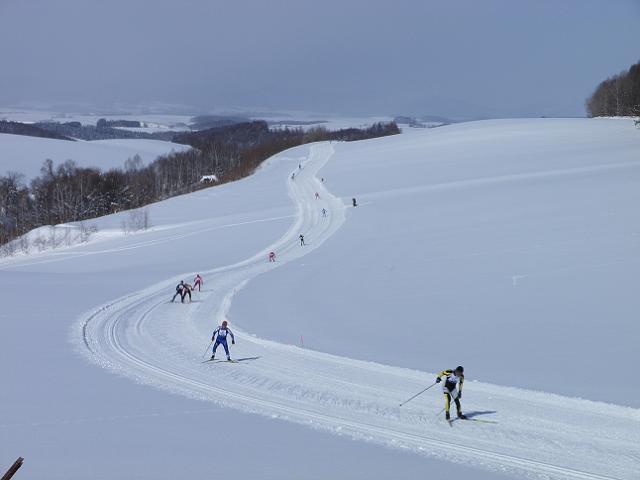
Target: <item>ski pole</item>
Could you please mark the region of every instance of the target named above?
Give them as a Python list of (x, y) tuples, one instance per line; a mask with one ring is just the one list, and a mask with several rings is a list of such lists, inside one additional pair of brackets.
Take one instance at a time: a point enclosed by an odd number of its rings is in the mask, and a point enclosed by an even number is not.
[(421, 391), (411, 397), (405, 401), (399, 404), (402, 406), (417, 397), (431, 388), (437, 384), (435, 383), (433, 383)]
[(204, 359), (209, 349), (213, 343), (213, 340), (212, 340), (205, 351), (203, 355), (203, 359)]
[[(435, 415), (438, 416), (443, 412), (445, 411), (446, 407), (444, 407)], [(454, 398), (450, 391), (449, 395), (451, 396), (451, 401), (455, 401), (456, 400), (454, 399), (458, 397), (456, 394), (456, 397)]]

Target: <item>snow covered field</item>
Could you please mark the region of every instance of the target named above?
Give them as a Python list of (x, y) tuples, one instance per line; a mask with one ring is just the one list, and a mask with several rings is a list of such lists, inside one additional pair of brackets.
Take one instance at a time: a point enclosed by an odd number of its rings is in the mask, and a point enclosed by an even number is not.
[(88, 141), (70, 141), (5, 134), (0, 134), (0, 174), (4, 175), (9, 171), (22, 173), (27, 181), (39, 175), (43, 162), (47, 159), (53, 160), (56, 165), (70, 159), (76, 162), (79, 167), (95, 167), (105, 170), (117, 167), (122, 168), (126, 160), (139, 154), (145, 164), (155, 160), (158, 156), (175, 151), (185, 150), (191, 147), (164, 141), (140, 139), (127, 139)]
[[(256, 281), (241, 294), (231, 313), (242, 320), (248, 330), (260, 336), (293, 344), (302, 333), (308, 346), (330, 353), (423, 370), (473, 364), (473, 379), (640, 407), (640, 381), (616, 382), (614, 394), (611, 390), (612, 368), (638, 364), (637, 277), (640, 270), (640, 133), (629, 119), (538, 119), (471, 122), (362, 143), (339, 144), (334, 157), (321, 172), (326, 186), (348, 203), (355, 195), (363, 208), (349, 211), (348, 221), (326, 248)], [(340, 335), (326, 335), (327, 328), (338, 327)], [(304, 315), (297, 315), (299, 305), (308, 305)], [(393, 333), (388, 339), (381, 332), (390, 327)], [(287, 321), (296, 316), (295, 327)]]
[[(254, 177), (151, 205), (152, 231), (0, 262), (0, 289), (5, 292), (1, 316), (4, 344), (0, 373), (13, 388), (2, 392), (0, 460), (6, 463), (19, 454), (30, 460), (35, 478), (146, 478), (217, 475), (239, 478), (406, 478), (418, 475), (439, 478), (585, 478), (634, 479), (640, 465), (639, 383), (633, 379), (632, 365), (638, 365), (635, 279), (638, 273), (640, 134), (627, 120), (507, 120), (462, 124), (364, 142), (299, 147), (272, 158)], [(498, 423), (454, 422), (451, 427), (437, 415), (443, 400), (435, 388), (401, 409), (397, 404), (433, 381), (434, 372), (460, 363), (468, 369), (463, 406), (474, 418)], [(212, 327), (227, 314), (239, 338), (233, 356), (248, 359), (238, 364), (200, 363)], [(205, 275), (205, 288), (190, 305), (168, 304), (175, 282), (196, 272)], [(120, 225), (123, 213), (97, 220), (101, 230)], [(265, 261), (270, 249), (279, 255), (275, 266)], [(304, 233), (309, 246), (298, 246), (297, 234)], [(354, 195), (361, 203), (356, 209), (346, 207)], [(83, 362), (73, 350), (102, 367)], [(302, 164), (294, 182), (288, 178)], [(147, 385), (181, 395), (167, 395)]]
[[(123, 128), (126, 130), (139, 131), (148, 133), (171, 130), (179, 131), (188, 129), (188, 125), (192, 124), (193, 116), (179, 114), (145, 113), (138, 114), (130, 113), (113, 113), (109, 114), (101, 113), (92, 114), (80, 113), (63, 113), (52, 111), (4, 108), (0, 108), (0, 119), (29, 123), (42, 122), (67, 122), (76, 121), (86, 125), (95, 125), (100, 118), (139, 121), (145, 123), (148, 127), (136, 128)], [(210, 113), (219, 115), (244, 116), (253, 119), (281, 123), (280, 127), (299, 128), (307, 129), (320, 126), (333, 130), (347, 128), (366, 128), (377, 122), (388, 122), (394, 118), (386, 115), (371, 116), (350, 116), (331, 114), (291, 111), (286, 111), (278, 113), (253, 113), (238, 109), (228, 109)]]

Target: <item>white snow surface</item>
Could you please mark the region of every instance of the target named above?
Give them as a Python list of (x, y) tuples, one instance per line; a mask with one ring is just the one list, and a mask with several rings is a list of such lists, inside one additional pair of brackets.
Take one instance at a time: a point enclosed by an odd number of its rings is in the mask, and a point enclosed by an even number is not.
[[(241, 319), (248, 330), (262, 337), (294, 344), (302, 333), (308, 346), (325, 352), (422, 370), (471, 364), (470, 377), (485, 381), (640, 407), (640, 381), (615, 382), (614, 400), (611, 387), (612, 371), (639, 364), (637, 313), (640, 309), (636, 286), (640, 263), (640, 133), (631, 120), (595, 119), (532, 119), (471, 122), (364, 142), (339, 144), (334, 157), (320, 173), (327, 187), (349, 204), (355, 196), (361, 206), (349, 212), (348, 221), (326, 248), (252, 283), (252, 287), (243, 291), (231, 314)], [(326, 335), (327, 325), (339, 327), (339, 335)], [(299, 305), (307, 305), (305, 315), (299, 315)], [(295, 315), (296, 325), (284, 324)]]
[[(632, 283), (639, 273), (637, 206), (640, 195), (640, 135), (628, 121), (544, 120), (475, 122), (370, 141), (300, 147), (271, 158), (252, 178), (150, 205), (153, 231), (0, 262), (0, 288), (4, 294), (2, 318), (4, 343), (0, 371), (9, 386), (2, 396), (0, 460), (8, 461), (14, 446), (45, 458), (56, 470), (35, 459), (39, 476), (73, 478), (200, 476), (215, 462), (215, 474), (249, 478), (368, 478), (430, 476), (453, 478), (636, 479), (640, 460), (640, 409), (632, 366), (637, 363), (638, 303)], [(399, 403), (430, 384), (439, 369), (466, 365), (463, 407), (473, 418), (496, 423), (442, 421), (442, 393), (435, 387), (402, 408)], [(232, 352), (240, 363), (200, 363), (213, 327), (227, 316), (237, 337)], [(191, 304), (168, 304), (178, 279), (190, 279), (197, 270), (206, 282)], [(82, 355), (117, 377), (81, 363), (63, 340), (71, 324), (71, 345)], [(95, 220), (101, 229), (115, 228), (124, 213)], [(217, 461), (219, 444), (206, 441), (211, 434), (224, 443), (222, 456), (236, 467)], [(192, 405), (195, 400), (233, 408), (209, 409)], [(277, 253), (276, 264), (267, 263), (268, 251)], [(164, 396), (146, 385), (181, 395)], [(298, 234), (305, 233), (308, 246), (298, 245)], [(356, 209), (349, 206), (352, 195), (360, 202)]]
[(122, 168), (126, 160), (138, 154), (146, 164), (167, 153), (186, 150), (191, 147), (164, 141), (141, 139), (123, 139), (88, 141), (71, 141), (7, 134), (0, 134), (0, 174), (5, 174), (10, 171), (22, 173), (28, 181), (38, 176), (45, 159), (52, 159), (56, 165), (72, 159), (79, 167), (94, 167), (106, 170), (113, 168)]

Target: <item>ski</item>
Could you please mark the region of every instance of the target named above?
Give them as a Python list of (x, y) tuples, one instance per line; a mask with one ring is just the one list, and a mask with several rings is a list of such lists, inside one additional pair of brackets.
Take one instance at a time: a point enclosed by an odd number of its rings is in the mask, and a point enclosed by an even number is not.
[(465, 419), (459, 418), (453, 418), (455, 419), (447, 420), (447, 422), (452, 426), (453, 422), (456, 421), (470, 421), (482, 423), (493, 424), (498, 424), (499, 422), (491, 420), (480, 419), (472, 418), (463, 418)]
[(210, 362), (215, 363), (223, 362), (232, 363), (238, 363), (248, 361), (256, 360), (260, 358), (259, 356), (255, 357), (248, 357), (229, 360), (223, 359), (208, 359), (201, 362), (202, 363), (206, 363)]

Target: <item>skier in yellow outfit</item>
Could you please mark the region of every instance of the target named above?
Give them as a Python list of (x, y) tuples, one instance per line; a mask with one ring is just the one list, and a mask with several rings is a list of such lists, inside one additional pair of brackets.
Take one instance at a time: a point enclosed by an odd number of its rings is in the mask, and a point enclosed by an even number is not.
[(456, 405), (458, 418), (463, 419), (468, 419), (462, 412), (460, 399), (462, 394), (462, 388), (464, 381), (464, 370), (462, 366), (459, 366), (453, 370), (449, 369), (441, 371), (436, 378), (436, 383), (440, 383), (442, 381), (442, 377), (445, 377), (445, 381), (443, 385), (443, 391), (445, 398), (445, 409), (446, 419), (450, 421), (450, 408), (451, 400), (453, 399)]

